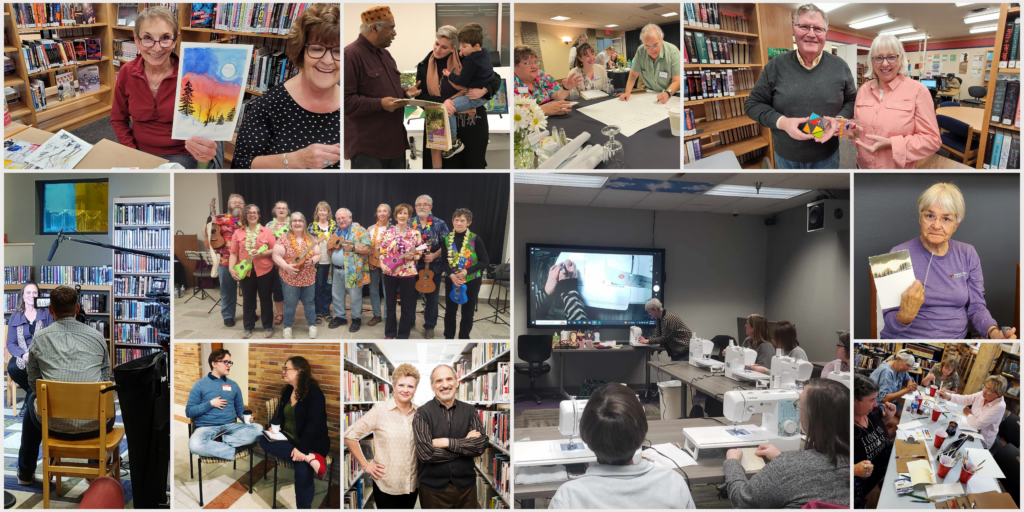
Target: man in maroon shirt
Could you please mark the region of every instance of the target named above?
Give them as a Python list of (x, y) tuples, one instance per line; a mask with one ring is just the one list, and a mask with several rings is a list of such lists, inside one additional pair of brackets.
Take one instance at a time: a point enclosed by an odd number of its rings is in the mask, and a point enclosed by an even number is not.
[(397, 35), (395, 28), (395, 19), (388, 6), (377, 6), (361, 13), (360, 33), (356, 40), (345, 47), (344, 93), (345, 141), (344, 147), (345, 159), (351, 160), (351, 169), (405, 169), (405, 152), (408, 146), (403, 120), (403, 107), (395, 103), (403, 98), (412, 98), (419, 95), (418, 83), (404, 91), (401, 86), (399, 70), (394, 59), (385, 48), (389, 47)]

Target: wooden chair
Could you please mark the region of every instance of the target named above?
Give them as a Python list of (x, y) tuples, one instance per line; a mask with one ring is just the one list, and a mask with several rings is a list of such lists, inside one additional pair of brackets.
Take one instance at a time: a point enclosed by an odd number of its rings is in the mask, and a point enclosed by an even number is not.
[[(120, 443), (124, 436), (124, 428), (107, 429), (107, 421), (115, 416), (114, 395), (103, 390), (113, 387), (113, 382), (81, 383), (36, 380), (37, 406), (42, 425), (43, 477), (44, 487), (43, 508), (50, 508), (50, 496), (48, 484), (52, 475), (56, 476), (56, 488), (58, 496), (62, 496), (61, 477), (99, 478), (108, 475), (120, 481)], [(50, 419), (67, 419), (93, 420), (99, 422), (99, 435), (95, 438), (69, 441), (50, 437)], [(67, 461), (63, 459), (96, 459), (96, 463)], [(113, 462), (107, 465), (108, 457)]]
[[(199, 487), (199, 507), (204, 506), (202, 478), (202, 465), (204, 462), (208, 464), (221, 464), (232, 463), (233, 469), (237, 469), (237, 460), (247, 458), (250, 460), (248, 493), (252, 494), (253, 490), (252, 480), (253, 468), (253, 459), (252, 455), (256, 442), (242, 447), (236, 447), (235, 457), (231, 460), (214, 457), (195, 455), (198, 459)], [(195, 430), (194, 418), (191, 418), (189, 425), (189, 439)], [(190, 478), (194, 478), (193, 467), (193, 454), (190, 449)]]
[(980, 136), (976, 141), (974, 128), (963, 122), (944, 115), (937, 115), (937, 121), (940, 128), (948, 131), (940, 134), (941, 142), (941, 147), (962, 160), (963, 165), (972, 166), (979, 156)]
[[(273, 503), (272, 508), (276, 508), (277, 486), (277, 472), (278, 466), (283, 466), (287, 468), (294, 468), (292, 459), (280, 459), (269, 453), (265, 453), (266, 459), (275, 462), (274, 469), (274, 474)], [(324, 454), (325, 460), (327, 467), (326, 471), (328, 475), (328, 489), (325, 506), (321, 506), (321, 508), (330, 508), (331, 488), (333, 484), (333, 461), (330, 454)], [(265, 402), (265, 408), (267, 412), (268, 423), (272, 419), (276, 410), (279, 400), (280, 399), (275, 397)]]

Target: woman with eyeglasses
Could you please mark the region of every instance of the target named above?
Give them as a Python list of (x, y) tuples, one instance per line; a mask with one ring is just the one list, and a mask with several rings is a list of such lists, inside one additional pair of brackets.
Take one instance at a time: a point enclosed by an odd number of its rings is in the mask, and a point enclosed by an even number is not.
[(960, 395), (951, 393), (945, 390), (939, 391), (938, 396), (955, 404), (965, 406), (963, 410), (967, 426), (976, 429), (983, 438), (982, 444), (985, 449), (989, 449), (993, 444), (999, 431), (999, 425), (1003, 418), (1006, 408), (1006, 403), (1003, 397), (1008, 385), (1007, 379), (1000, 375), (990, 375), (985, 379), (982, 391), (969, 395)]
[(869, 378), (856, 374), (854, 378), (854, 462), (855, 489), (854, 496), (854, 508), (865, 508), (867, 496), (884, 479), (895, 436), (895, 428), (888, 425), (893, 421), (898, 407), (889, 401), (879, 405), (877, 401), (879, 386)]
[(759, 508), (764, 509), (801, 508), (812, 500), (849, 507), (850, 448), (849, 443), (849, 390), (844, 384), (826, 379), (812, 379), (801, 393), (797, 404), (802, 432), (805, 436), (803, 449), (783, 452), (771, 444), (758, 445), (754, 455), (768, 459), (768, 463), (756, 474), (748, 479), (741, 462), (743, 450), (735, 448), (727, 451), (724, 467), (727, 492), (733, 508)]
[(34, 334), (53, 323), (54, 319), (47, 308), (36, 309), (34, 299), (39, 296), (39, 289), (37, 284), (30, 281), (23, 285), (19, 294), (16, 308), (9, 319), (6, 339), (8, 352), (10, 356), (8, 364), (8, 374), (18, 386), (27, 392), (35, 392), (30, 387), (28, 379), (27, 366), (29, 355), (29, 350)]
[(311, 371), (311, 366), (303, 356), (293, 356), (286, 360), (282, 369), (282, 379), (285, 385), (270, 424), (280, 426), (280, 431), (288, 440), (271, 441), (264, 437), (258, 439), (263, 451), (281, 460), (290, 459), (293, 463), (297, 509), (311, 509), (315, 491), (314, 477), (322, 480), (327, 470), (325, 457), (330, 451), (327, 422), (326, 399)]
[(982, 270), (978, 253), (972, 245), (950, 239), (965, 216), (965, 201), (959, 188), (951, 183), (935, 183), (918, 197), (917, 208), (921, 236), (892, 248), (891, 253), (908, 249), (916, 280), (903, 292), (899, 306), (883, 310), (884, 324), (880, 337), (887, 339), (963, 339), (968, 333), (968, 321), (972, 324), (979, 336), (992, 339), (1016, 339), (1016, 328), (1009, 328), (1004, 333), (987, 308)]
[(341, 114), (340, 63), (341, 58), (339, 4), (311, 4), (297, 19), (288, 36), (286, 49), (289, 61), (301, 70), (299, 74), (265, 93), (248, 106), (239, 129), (232, 166), (237, 169), (338, 169), (341, 158), (340, 132)]
[(865, 76), (867, 80), (858, 91), (853, 117), (861, 124), (862, 133), (852, 141), (857, 145), (857, 164), (860, 169), (914, 169), (918, 161), (936, 153), (942, 144), (933, 100), (929, 91), (923, 84), (907, 77), (907, 64), (902, 43), (893, 35), (879, 35), (874, 40), (869, 51), (868, 60), (871, 67)]
[(134, 41), (139, 50), (137, 58), (121, 66), (115, 86), (110, 121), (120, 144), (166, 159), (190, 169), (196, 169), (200, 163), (209, 163), (208, 168), (223, 168), (223, 144), (197, 136), (184, 141), (171, 139), (171, 131), (176, 108), (179, 57), (173, 51), (179, 35), (178, 20), (166, 7), (157, 6), (144, 9), (137, 16), (134, 29)]
[[(272, 257), (276, 239), (273, 232), (259, 223), (260, 209), (256, 204), (250, 204), (245, 209), (245, 218), (241, 229), (235, 229), (230, 243), (229, 272), (231, 277), (240, 283), (243, 299), (243, 339), (250, 338), (255, 327), (257, 300), (258, 296), (261, 312), (260, 317), (265, 339), (273, 336), (273, 308), (271, 304), (272, 295), (276, 274), (272, 272), (275, 267)], [(252, 266), (240, 274), (234, 267), (242, 261), (248, 261)]]
[(825, 365), (821, 373), (824, 379), (828, 374), (834, 371), (846, 372), (850, 372), (850, 353), (849, 349), (850, 333), (846, 330), (839, 338), (839, 343), (837, 344), (836, 353), (837, 359), (831, 361)]

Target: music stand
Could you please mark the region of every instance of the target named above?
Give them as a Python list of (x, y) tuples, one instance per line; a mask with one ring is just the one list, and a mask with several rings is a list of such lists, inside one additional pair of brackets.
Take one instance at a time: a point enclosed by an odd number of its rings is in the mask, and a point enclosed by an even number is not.
[[(212, 278), (211, 271), (214, 264), (209, 253), (204, 251), (185, 251), (186, 260), (193, 261), (202, 261), (209, 265), (209, 269), (199, 270), (200, 271), (193, 270), (193, 293), (191, 297), (184, 302), (186, 303), (197, 296), (202, 300), (208, 298), (212, 298), (200, 285), (199, 279), (206, 278)], [(212, 312), (220, 303), (222, 299), (218, 298), (207, 314)]]
[[(493, 324), (502, 323), (508, 326), (508, 322), (498, 314), (500, 313), (507, 314), (508, 312), (507, 305), (503, 305), (499, 309), (498, 304), (501, 300), (501, 288), (505, 288), (506, 292), (505, 299), (507, 304), (509, 300), (508, 292), (509, 288), (507, 283), (510, 283), (510, 264), (507, 262), (502, 264), (494, 266), (494, 276), (488, 297), (488, 304), (494, 308), (493, 314), (487, 317), (473, 320), (474, 322), (491, 320)], [(497, 286), (498, 288), (494, 304), (490, 304), (491, 296)]]

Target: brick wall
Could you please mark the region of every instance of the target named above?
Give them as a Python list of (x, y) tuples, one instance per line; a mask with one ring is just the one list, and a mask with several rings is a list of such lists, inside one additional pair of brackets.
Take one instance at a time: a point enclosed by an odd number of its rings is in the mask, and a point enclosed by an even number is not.
[(543, 60), (539, 35), (536, 23), (523, 21), (520, 24), (521, 35), (523, 44), (532, 48), (536, 54), (538, 63), (539, 69), (544, 69)]
[[(265, 406), (265, 401), (279, 396), (284, 386), (281, 376), (281, 369), (286, 359), (292, 356), (302, 356), (309, 361), (313, 374), (326, 398), (328, 432), (331, 443), (331, 457), (338, 462), (340, 458), (340, 422), (341, 400), (340, 395), (341, 365), (341, 350), (340, 343), (270, 344), (253, 343), (249, 345), (249, 387), (248, 391), (249, 407), (254, 413), (254, 421), (266, 425), (269, 421), (269, 416)], [(340, 469), (340, 463), (335, 463), (335, 473)]]
[(175, 384), (174, 389), (174, 403), (185, 407), (192, 385), (202, 377), (205, 363), (201, 362), (201, 351), (199, 343), (182, 343), (174, 342), (173, 347), (173, 371)]

